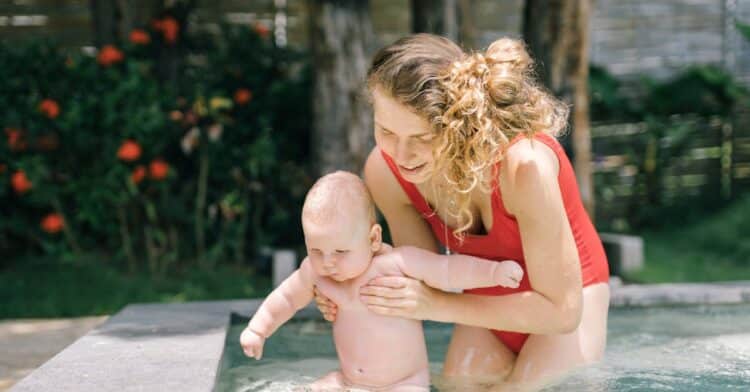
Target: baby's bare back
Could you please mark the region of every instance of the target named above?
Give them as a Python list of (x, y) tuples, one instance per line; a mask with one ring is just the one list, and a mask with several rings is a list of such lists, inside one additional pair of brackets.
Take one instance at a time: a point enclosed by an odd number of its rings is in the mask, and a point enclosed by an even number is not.
[(339, 283), (326, 278), (321, 278), (316, 283), (321, 293), (338, 305), (337, 319), (333, 324), (333, 336), (343, 375), (351, 382), (358, 385), (374, 387), (394, 384), (428, 368), (428, 361), (422, 324), (419, 320), (380, 316), (368, 310), (359, 299), (359, 288), (376, 276), (401, 274), (398, 268), (371, 263), (370, 268), (363, 275), (351, 282)]

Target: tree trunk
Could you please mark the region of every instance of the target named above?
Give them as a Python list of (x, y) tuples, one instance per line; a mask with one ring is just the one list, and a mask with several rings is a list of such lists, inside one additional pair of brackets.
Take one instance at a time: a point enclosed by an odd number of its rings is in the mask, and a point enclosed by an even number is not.
[(115, 0), (90, 0), (89, 5), (91, 15), (90, 15), (92, 24), (94, 45), (100, 47), (107, 44), (111, 44), (117, 41), (118, 36), (117, 5)]
[(459, 18), (458, 16), (459, 24), (459, 42), (464, 48), (471, 49), (476, 49), (478, 44), (478, 31), (476, 27), (476, 19), (475, 14), (476, 4), (476, 0), (458, 0)]
[(150, 22), (166, 4), (166, 2), (147, 0), (117, 0), (120, 17), (119, 23), (120, 35), (123, 40), (127, 40), (129, 33), (136, 28), (146, 28)]
[(538, 66), (538, 73), (546, 86), (556, 95), (572, 106), (571, 125), (572, 147), (567, 135), (563, 140), (566, 149), (572, 156), (583, 203), (591, 217), (594, 217), (594, 202), (592, 173), (588, 86), (589, 52), (589, 21), (592, 4), (590, 0), (526, 0), (524, 12), (523, 35), (532, 55), (536, 59)]
[(94, 44), (98, 47), (108, 44), (127, 41), (130, 32), (135, 28), (144, 28), (148, 23), (162, 8), (162, 3), (158, 1), (148, 0), (90, 0), (89, 5), (93, 30)]
[(318, 175), (340, 169), (359, 173), (373, 144), (372, 131), (372, 113), (365, 94), (365, 78), (375, 40), (369, 10), (369, 2), (365, 0), (348, 1), (332, 0), (309, 0), (311, 37), (310, 41), (314, 68), (312, 146), (314, 161)]
[(411, 21), (413, 33), (429, 33), (444, 36), (456, 42), (458, 41), (459, 33), (459, 26), (458, 17), (459, 13), (457, 0), (411, 0)]

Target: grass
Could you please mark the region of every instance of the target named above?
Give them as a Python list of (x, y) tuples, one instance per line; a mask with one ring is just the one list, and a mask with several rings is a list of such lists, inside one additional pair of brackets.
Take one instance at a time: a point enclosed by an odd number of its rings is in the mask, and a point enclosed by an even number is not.
[(626, 275), (626, 280), (647, 283), (670, 282), (700, 282), (734, 280), (750, 280), (750, 195), (746, 195), (715, 214), (661, 230), (642, 233), (645, 247), (645, 267), (640, 271)]
[(251, 269), (220, 265), (209, 269), (195, 269), (162, 277), (153, 277), (144, 272), (130, 275), (104, 263), (87, 262), (74, 265), (57, 263), (51, 260), (37, 259), (18, 263), (13, 267), (0, 271), (0, 318), (74, 317), (79, 316), (113, 314), (129, 303), (148, 302), (180, 302), (197, 300), (238, 299), (265, 296), (270, 290), (270, 278), (256, 276)]

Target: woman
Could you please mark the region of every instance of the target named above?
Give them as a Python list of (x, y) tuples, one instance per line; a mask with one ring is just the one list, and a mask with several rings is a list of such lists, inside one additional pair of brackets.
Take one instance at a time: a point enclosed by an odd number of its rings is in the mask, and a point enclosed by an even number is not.
[[(456, 323), (443, 367), (445, 377), (492, 375), (514, 382), (536, 382), (601, 358), (605, 347), (609, 295), (607, 262), (599, 237), (584, 209), (569, 160), (554, 137), (564, 130), (569, 109), (537, 85), (531, 76), (532, 62), (522, 43), (508, 38), (495, 41), (484, 54), (465, 54), (457, 45), (442, 37), (422, 34), (406, 37), (377, 52), (367, 76), (374, 109), (376, 146), (370, 154), (364, 169), (366, 184), (387, 222), (395, 247), (394, 252), (378, 257), (434, 258), (440, 242), (448, 251), (499, 261), (512, 258), (523, 265), (525, 276), (517, 289), (494, 288), (467, 290), (463, 293), (445, 293), (406, 277), (378, 277), (360, 290), (361, 299), (375, 314)], [(335, 319), (336, 306), (322, 296), (317, 297), (319, 307), (329, 321)]]

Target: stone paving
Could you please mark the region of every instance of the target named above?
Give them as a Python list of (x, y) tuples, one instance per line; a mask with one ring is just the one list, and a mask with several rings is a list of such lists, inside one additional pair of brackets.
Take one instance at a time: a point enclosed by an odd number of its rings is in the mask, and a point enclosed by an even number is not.
[(77, 339), (104, 322), (109, 316), (97, 316), (66, 319), (24, 319), (0, 321), (0, 374), (0, 391), (6, 391), (16, 382), (31, 372)]

